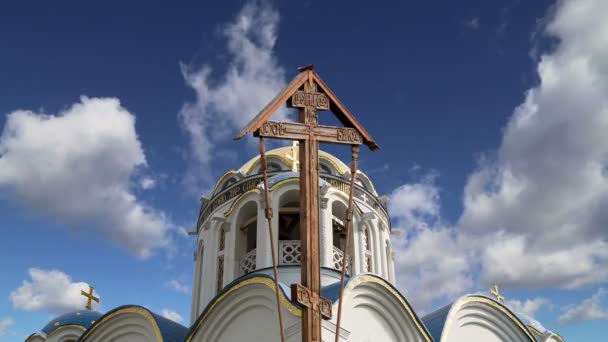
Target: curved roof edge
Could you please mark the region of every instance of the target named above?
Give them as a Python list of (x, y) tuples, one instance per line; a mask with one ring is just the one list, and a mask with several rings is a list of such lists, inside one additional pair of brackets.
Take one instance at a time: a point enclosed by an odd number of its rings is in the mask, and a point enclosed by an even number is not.
[(180, 324), (161, 316), (142, 306), (136, 305), (123, 305), (109, 311), (102, 316), (88, 329), (83, 334), (78, 341), (85, 341), (97, 328), (118, 315), (129, 313), (139, 314), (151, 323), (155, 332), (160, 341), (165, 342), (182, 342), (188, 331), (188, 328)]
[[(271, 291), (275, 291), (274, 278), (269, 275), (254, 272), (240, 277), (234, 280), (223, 288), (208, 304), (193, 324), (185, 340), (187, 342), (191, 341), (206, 319), (213, 308), (217, 305), (227, 296), (231, 293), (245, 286), (252, 284), (262, 284), (267, 286)], [(397, 299), (418, 328), (420, 332), (428, 341), (432, 341), (431, 335), (420, 318), (415, 313), (412, 307), (402, 294), (390, 283), (384, 279), (376, 275), (367, 273), (363, 273), (348, 279), (344, 286), (343, 296), (345, 297), (361, 284), (374, 283), (382, 287)], [(280, 300), (282, 306), (296, 316), (301, 316), (301, 308), (299, 304), (292, 301), (291, 295), (289, 287), (284, 284), (279, 282), (281, 293)], [(321, 295), (330, 300), (336, 305), (339, 298), (339, 282), (321, 288)]]
[(452, 303), (438, 309), (423, 317), (422, 320), (428, 327), (435, 341), (440, 341), (445, 330), (448, 329), (451, 323), (448, 319), (453, 310), (459, 310), (462, 305), (469, 302), (479, 302), (487, 304), (493, 307), (510, 319), (521, 329), (531, 342), (536, 342), (536, 339), (530, 330), (519, 317), (506, 306), (484, 295), (472, 294), (462, 296)]
[(69, 312), (58, 316), (49, 321), (41, 330), (40, 332), (44, 333), (47, 337), (61, 329), (72, 327), (85, 331), (87, 329), (98, 319), (104, 314), (96, 311), (79, 310), (77, 311)]

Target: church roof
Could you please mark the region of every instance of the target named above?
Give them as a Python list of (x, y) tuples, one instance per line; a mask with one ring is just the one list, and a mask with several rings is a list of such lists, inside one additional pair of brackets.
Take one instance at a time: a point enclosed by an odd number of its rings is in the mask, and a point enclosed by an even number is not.
[(448, 314), (449, 313), (453, 303), (452, 303), (440, 308), (421, 318), (424, 325), (427, 329), (431, 335), (434, 341), (440, 341), (443, 330)]
[(151, 321), (152, 324), (157, 326), (162, 338), (162, 342), (183, 342), (188, 332), (188, 328), (155, 313), (142, 306), (134, 305), (125, 305), (116, 308), (106, 313), (97, 319), (93, 325), (85, 332), (81, 338), (84, 341), (89, 334), (99, 326), (114, 317), (126, 313), (133, 313), (133, 312), (142, 314)]
[(71, 312), (59, 316), (50, 321), (41, 331), (48, 335), (54, 331), (63, 327), (70, 326), (76, 326), (82, 328), (82, 330), (86, 330), (97, 320), (103, 315), (99, 312), (95, 311), (82, 310)]

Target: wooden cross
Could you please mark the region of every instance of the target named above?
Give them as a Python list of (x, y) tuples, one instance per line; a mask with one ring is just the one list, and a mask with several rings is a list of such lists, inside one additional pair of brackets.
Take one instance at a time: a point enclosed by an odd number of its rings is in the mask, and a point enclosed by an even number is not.
[[(279, 139), (294, 140), (299, 142), (300, 187), (300, 204), (301, 260), (301, 284), (291, 284), (292, 297), (302, 306), (302, 340), (308, 342), (321, 342), (321, 318), (330, 319), (332, 302), (320, 296), (319, 213), (319, 179), (318, 148), (319, 142), (353, 145), (353, 159), (358, 158), (359, 144), (366, 144), (372, 150), (378, 149), (377, 144), (314, 71), (312, 66), (301, 68), (299, 73), (234, 139), (239, 139), (248, 133), (252, 133), (256, 136)], [(267, 121), (271, 115), (285, 103), (290, 107), (299, 109), (299, 123)], [(323, 126), (318, 124), (318, 110), (330, 110), (346, 127)]]
[(85, 296), (87, 299), (87, 303), (84, 307), (88, 310), (92, 310), (92, 301), (99, 303), (99, 297), (95, 297), (93, 294), (94, 286), (93, 288), (90, 284), (89, 287), (89, 291), (88, 293), (83, 290), (81, 290), (81, 295)]
[(501, 295), (500, 296), (499, 290), (497, 284), (494, 284), (493, 287), (490, 292), (491, 292), (491, 294), (495, 296), (497, 301), (500, 303), (501, 301), (503, 302), (505, 301), (505, 297)]

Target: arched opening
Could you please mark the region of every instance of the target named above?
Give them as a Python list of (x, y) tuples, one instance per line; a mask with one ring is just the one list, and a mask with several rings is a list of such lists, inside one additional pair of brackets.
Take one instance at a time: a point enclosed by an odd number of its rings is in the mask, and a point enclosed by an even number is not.
[(300, 205), (299, 190), (296, 189), (285, 192), (279, 199), (279, 215), (278, 219), (279, 233), (279, 264), (285, 265), (300, 264), (301, 258), (300, 231)]
[(363, 236), (364, 258), (364, 272), (374, 272), (373, 255), (373, 242), (371, 234), (370, 229), (366, 224), (364, 227)]
[(223, 286), (224, 264), (225, 249), (226, 241), (226, 234), (225, 229), (222, 225), (219, 229), (218, 254), (217, 252), (218, 257), (216, 277), (216, 292), (222, 291)]
[(235, 245), (236, 257), (239, 262), (238, 274), (234, 276), (239, 276), (250, 272), (256, 270), (257, 225), (257, 212), (258, 210), (256, 201), (249, 201), (240, 209), (237, 216), (236, 227), (237, 228)]
[[(344, 257), (344, 251), (346, 239), (346, 232), (345, 227), (347, 215), (347, 205), (336, 199), (332, 204), (332, 229), (333, 251), (333, 264), (335, 269), (341, 270)], [(352, 259), (351, 254), (349, 251), (347, 261), (347, 272), (350, 273), (350, 262)]]

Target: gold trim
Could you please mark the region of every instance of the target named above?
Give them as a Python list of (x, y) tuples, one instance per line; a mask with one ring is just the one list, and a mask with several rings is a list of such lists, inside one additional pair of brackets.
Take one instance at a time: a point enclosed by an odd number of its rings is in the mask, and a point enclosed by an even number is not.
[[(212, 196), (215, 195), (217, 189), (220, 184), (223, 183), (224, 178), (230, 175), (238, 174), (238, 171), (234, 170), (230, 170), (228, 171), (222, 175), (216, 183), (214, 187), (212, 193), (211, 191)], [(238, 180), (237, 181), (238, 183)]]
[[(349, 171), (348, 169), (342, 167), (337, 163), (329, 157), (320, 153), (319, 154), (319, 159), (322, 160), (329, 162), (339, 174), (343, 174), (342, 175)], [(338, 159), (337, 158), (326, 152), (322, 151), (321, 152), (330, 156), (336, 159)]]
[(253, 189), (244, 193), (233, 201), (229, 208), (226, 212), (223, 213), (224, 217), (228, 217), (232, 212), (235, 208), (237, 204), (241, 201), (247, 196), (254, 193), (262, 193), (257, 189)]
[(541, 332), (531, 325), (527, 325), (527, 328), (533, 333), (541, 337), (542, 337), (543, 334)]
[(86, 329), (84, 326), (77, 324), (66, 324), (68, 325), (61, 326), (56, 329), (55, 329), (47, 334), (47, 338), (51, 337), (53, 335), (58, 331), (65, 328), (77, 328), (83, 331), (83, 332), (87, 330)]
[(556, 337), (558, 339), (563, 342), (565, 342), (565, 341), (562, 336), (557, 333), (553, 332), (550, 332), (550, 336), (549, 334), (548, 338), (552, 337)]
[(288, 178), (276, 183), (269, 188), (269, 191), (272, 191), (288, 183), (298, 182), (300, 181), (299, 177), (297, 178)]
[(155, 333), (158, 342), (163, 342), (162, 334), (158, 325), (156, 321), (152, 315), (147, 309), (140, 307), (126, 307), (106, 315), (96, 322), (98, 324), (95, 324), (86, 331), (79, 341), (85, 341), (95, 330), (98, 327), (108, 320), (110, 320), (116, 316), (126, 313), (132, 313), (141, 315), (151, 323)]
[(503, 305), (489, 298), (480, 296), (468, 296), (462, 299), (461, 299), (454, 304), (451, 308), (445, 323), (441, 338), (441, 341), (445, 341), (449, 333), (449, 328), (453, 322), (452, 315), (462, 308), (464, 304), (467, 304), (473, 302), (478, 302), (486, 304), (495, 308), (499, 310), (514, 322), (527, 336), (532, 342), (536, 342), (536, 339), (532, 336), (530, 332), (522, 322), (507, 308)]
[[(285, 166), (290, 166), (292, 162), (288, 159), (280, 155), (272, 153), (268, 153), (270, 154), (266, 154), (267, 162), (271, 160), (273, 158), (279, 159), (284, 165)], [(257, 158), (251, 165), (247, 170), (244, 175), (250, 175), (252, 169), (260, 163), (260, 159), (258, 156)], [(286, 170), (282, 170), (282, 172), (287, 172), (287, 168)], [(289, 170), (291, 169), (290, 167)]]
[[(252, 284), (262, 284), (267, 286), (273, 291), (275, 291), (275, 284), (272, 279), (259, 276), (251, 278), (242, 281), (229, 288), (212, 302), (213, 303), (206, 309), (204, 314), (198, 321), (197, 325), (188, 336), (184, 342), (190, 342), (205, 321), (208, 316), (213, 310), (217, 304), (223, 300), (227, 296), (233, 292), (245, 286)], [(280, 296), (281, 303), (289, 312), (295, 316), (302, 317), (301, 309), (297, 307), (283, 296)]]
[[(379, 285), (383, 287), (390, 292), (393, 296), (397, 298), (402, 305), (415, 323), (416, 326), (428, 342), (432, 342), (429, 332), (422, 326), (420, 320), (416, 315), (413, 310), (401, 294), (393, 287), (386, 282), (387, 281), (376, 276), (369, 275), (365, 275), (356, 276), (356, 278), (348, 284), (344, 291), (342, 298), (346, 298), (351, 291), (355, 289), (359, 285), (363, 283), (374, 283)], [(334, 306), (338, 306), (335, 303)]]

